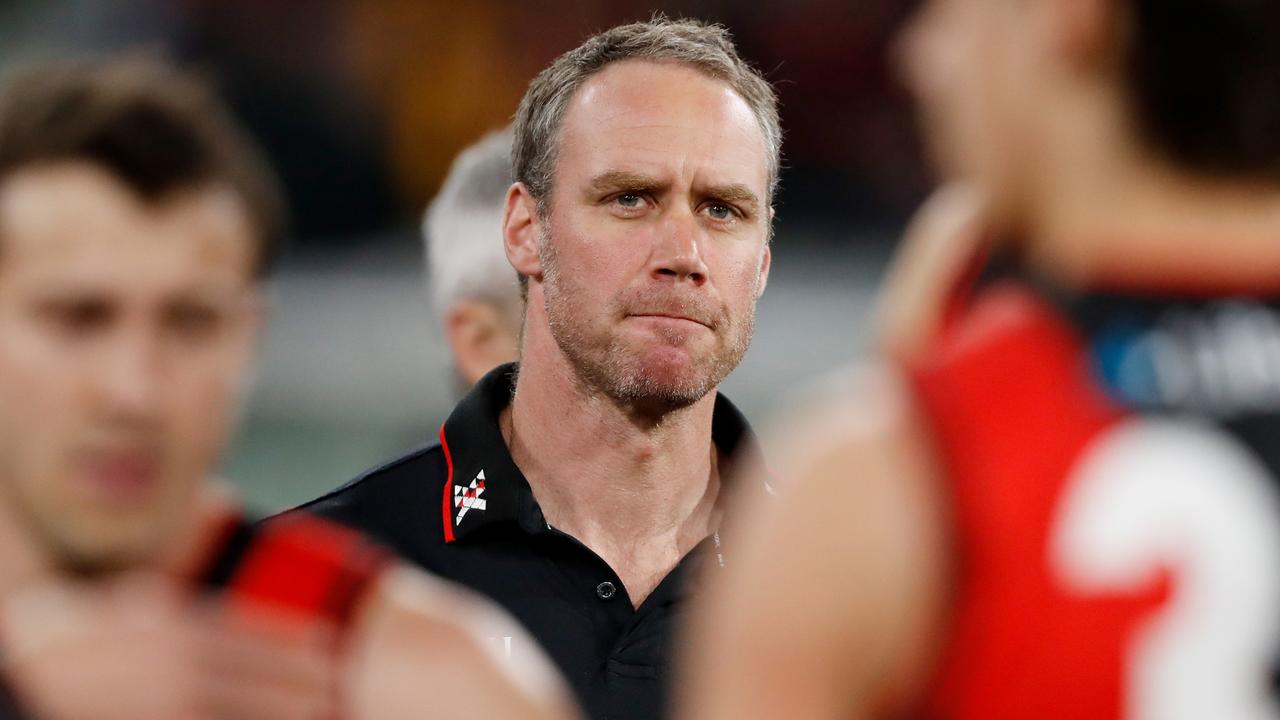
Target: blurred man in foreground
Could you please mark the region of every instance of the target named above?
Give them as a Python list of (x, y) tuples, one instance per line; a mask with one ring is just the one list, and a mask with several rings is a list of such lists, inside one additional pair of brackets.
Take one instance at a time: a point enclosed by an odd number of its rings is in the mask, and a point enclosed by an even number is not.
[(939, 167), (971, 189), (933, 204), (923, 232), (952, 232), (962, 247), (988, 237), (998, 258), (978, 274), (938, 236), (911, 244), (914, 252), (890, 297), (916, 307), (890, 309), (888, 316), (915, 328), (890, 327), (885, 357), (844, 386), (825, 388), (836, 400), (812, 411), (794, 437), (790, 482), (776, 506), (760, 505), (741, 536), (743, 551), (691, 627), (686, 715), (700, 718), (859, 717), (1034, 718), (1271, 718), (1280, 716), (1273, 683), (1280, 644), (1280, 125), (1280, 6), (1269, 0), (929, 0), (903, 39), (907, 69)]
[(429, 285), (436, 310), (440, 315), (443, 331), (451, 349), (459, 386), (467, 391), (493, 368), (517, 359), (523, 306), (519, 285), (504, 252), (502, 229), (506, 195), (512, 181), (510, 158), (512, 134), (510, 128), (491, 133), (459, 153), (441, 190), (428, 207), (423, 225)]
[(11, 716), (83, 720), (90, 718), (244, 718), (555, 717), (564, 703), (545, 667), (511, 668), (485, 645), (486, 626), (501, 622), (498, 612), (397, 563), (350, 532), (310, 518), (287, 518), (255, 528), (208, 478), (228, 440), (260, 329), (263, 282), (280, 229), (277, 200), (268, 176), (221, 109), (198, 82), (140, 58), (96, 66), (73, 63), (17, 72), (0, 93), (0, 493), (0, 641)]
[(743, 417), (716, 389), (747, 349), (770, 264), (769, 241), (781, 138), (773, 89), (737, 53), (727, 32), (717, 25), (660, 19), (605, 30), (558, 58), (533, 81), (517, 113), (513, 159), (516, 181), (507, 194), (503, 234), (507, 256), (527, 290), (520, 365), (504, 365), (483, 378), (443, 425), (439, 442), (396, 459), (308, 506), (310, 510), (370, 532), (434, 572), (484, 592), (522, 619), (566, 674), (591, 716), (612, 719), (661, 717), (666, 711), (672, 629), (690, 591), (686, 578), (704, 560), (716, 565), (734, 550), (719, 545), (720, 498), (735, 459), (754, 444)]

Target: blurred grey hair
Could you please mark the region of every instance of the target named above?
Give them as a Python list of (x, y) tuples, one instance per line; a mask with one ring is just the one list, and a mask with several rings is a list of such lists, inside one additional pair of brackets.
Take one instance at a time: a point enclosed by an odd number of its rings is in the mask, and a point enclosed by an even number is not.
[(768, 201), (770, 205), (777, 186), (781, 160), (782, 135), (775, 91), (766, 79), (738, 54), (728, 30), (722, 26), (689, 19), (670, 20), (658, 14), (649, 21), (619, 26), (594, 35), (577, 48), (562, 55), (534, 78), (521, 102), (515, 118), (512, 158), (515, 179), (523, 183), (537, 201), (539, 212), (545, 214), (552, 187), (561, 126), (570, 101), (578, 89), (592, 76), (611, 63), (633, 59), (672, 62), (689, 66), (710, 77), (724, 82), (740, 95), (753, 111), (764, 137), (768, 159)]
[(462, 151), (455, 160), (440, 191), (427, 208), (422, 227), (426, 250), (428, 284), (437, 314), (443, 319), (453, 304), (464, 299), (487, 301), (497, 307), (501, 316), (517, 330), (522, 307), (517, 276), (505, 255), (502, 226), (506, 194), (511, 184), (510, 150), (513, 136), (509, 128), (491, 133)]

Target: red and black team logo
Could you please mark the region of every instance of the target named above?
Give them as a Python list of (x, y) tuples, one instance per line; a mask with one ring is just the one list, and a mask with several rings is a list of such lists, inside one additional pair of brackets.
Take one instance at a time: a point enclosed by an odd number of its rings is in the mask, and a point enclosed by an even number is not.
[(485, 491), (485, 474), (483, 468), (470, 483), (467, 487), (455, 485), (453, 489), (453, 505), (456, 510), (455, 525), (459, 525), (468, 512), (472, 510), (479, 512), (486, 511), (487, 500), (481, 497)]

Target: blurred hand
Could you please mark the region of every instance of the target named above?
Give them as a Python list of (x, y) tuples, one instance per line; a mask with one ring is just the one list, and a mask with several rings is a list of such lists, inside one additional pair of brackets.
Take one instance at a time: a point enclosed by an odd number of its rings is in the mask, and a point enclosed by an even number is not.
[(132, 575), (90, 585), (63, 582), (14, 593), (3, 602), (4, 673), (20, 703), (30, 714), (46, 720), (212, 719), (263, 720), (315, 719), (334, 715), (335, 662), (331, 656), (328, 630), (273, 616), (248, 616), (211, 604), (194, 604), (175, 584), (155, 576)]

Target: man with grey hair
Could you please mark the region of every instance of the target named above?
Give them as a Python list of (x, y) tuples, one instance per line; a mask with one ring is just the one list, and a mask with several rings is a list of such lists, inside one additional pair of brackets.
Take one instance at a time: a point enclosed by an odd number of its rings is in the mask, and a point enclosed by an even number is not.
[[(657, 19), (609, 29), (562, 56), (533, 80), (516, 116), (512, 157), (516, 181), (507, 192), (502, 239), (527, 296), (519, 365), (505, 365), (488, 374), (448, 418), (436, 442), (368, 473), (309, 506), (316, 513), (364, 529), (441, 576), (463, 583), (494, 598), (524, 622), (558, 664), (593, 718), (653, 718), (665, 715), (673, 630), (690, 589), (684, 579), (703, 561), (722, 566), (734, 550), (719, 543), (720, 509), (736, 463), (755, 449), (746, 421), (715, 388), (740, 360), (752, 336), (756, 303), (765, 286), (771, 259), (769, 243), (781, 137), (773, 89), (738, 54), (724, 28), (694, 21)], [(524, 651), (508, 637), (493, 638), (513, 657)]]
[(505, 198), (512, 181), (510, 157), (512, 134), (510, 127), (490, 133), (458, 155), (441, 189), (428, 208), (423, 223), (429, 289), (446, 339), (451, 349), (459, 386), (466, 390), (495, 367), (518, 358), (518, 342), (523, 306), (517, 279), (506, 258), (501, 241)]

